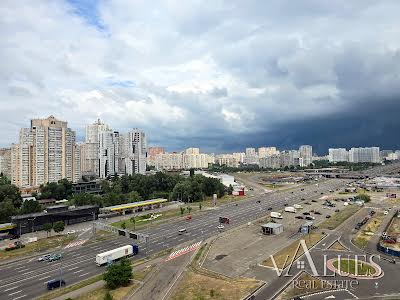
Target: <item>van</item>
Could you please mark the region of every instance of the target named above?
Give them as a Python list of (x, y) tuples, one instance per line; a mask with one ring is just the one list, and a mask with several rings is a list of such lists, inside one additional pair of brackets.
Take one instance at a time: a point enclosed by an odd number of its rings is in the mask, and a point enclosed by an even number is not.
[(187, 230), (186, 228), (181, 228), (183, 229), (179, 229), (178, 232), (180, 235), (184, 234), (188, 231)]
[(63, 280), (57, 279), (53, 279), (55, 280), (48, 281), (47, 284), (47, 289), (49, 290), (53, 290), (51, 289), (57, 288), (61, 286), (65, 286), (65, 281)]

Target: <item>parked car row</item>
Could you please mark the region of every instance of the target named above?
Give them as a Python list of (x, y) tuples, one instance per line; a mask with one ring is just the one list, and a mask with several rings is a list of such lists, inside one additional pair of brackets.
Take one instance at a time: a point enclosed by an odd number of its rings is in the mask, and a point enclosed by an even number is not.
[(38, 261), (46, 261), (51, 262), (60, 260), (62, 258), (62, 254), (46, 254), (38, 258)]

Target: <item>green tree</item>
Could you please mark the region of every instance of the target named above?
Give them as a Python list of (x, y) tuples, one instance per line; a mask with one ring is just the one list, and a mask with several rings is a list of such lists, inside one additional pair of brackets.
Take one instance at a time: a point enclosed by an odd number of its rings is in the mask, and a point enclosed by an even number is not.
[(133, 224), (134, 228), (133, 230), (135, 230), (136, 223), (136, 219), (134, 215), (133, 217), (130, 218), (130, 222)]
[(364, 201), (366, 203), (370, 202), (371, 200), (370, 196), (366, 194), (358, 194), (355, 198), (355, 200)]
[(121, 223), (121, 228), (124, 229), (126, 229), (126, 223), (124, 222)]
[(128, 193), (127, 196), (129, 202), (133, 202), (142, 201), (143, 199), (139, 194), (137, 191), (132, 191)]
[(6, 201), (7, 200), (11, 200), (12, 203), (14, 207), (19, 208), (22, 204), (22, 200), (18, 187), (12, 184), (6, 184), (0, 184), (0, 202)]
[(41, 205), (40, 205), (38, 201), (31, 199), (33, 200), (25, 200), (22, 205), (21, 210), (21, 214), (27, 214), (39, 212), (43, 211), (43, 209)]
[(18, 213), (18, 211), (14, 206), (11, 200), (7, 199), (9, 200), (7, 200), (0, 202), (0, 223), (7, 223), (11, 221), (11, 216), (17, 215)]
[(108, 290), (105, 296), (104, 295), (104, 300), (113, 300), (113, 298), (109, 291)]
[(202, 210), (202, 203), (199, 203), (199, 210)]
[(190, 214), (190, 213), (192, 209), (192, 208), (193, 207), (189, 206), (186, 208), (189, 214)]
[(132, 272), (132, 267), (129, 260), (125, 258), (121, 259), (121, 260), (119, 264), (114, 264), (108, 267), (106, 272), (104, 273), (103, 278), (104, 279), (106, 283), (108, 288), (113, 289), (114, 289), (120, 286), (126, 286), (129, 282), (132, 277), (133, 277)]
[(53, 227), (54, 226), (50, 223), (47, 223), (43, 225), (43, 230), (45, 230), (47, 234), (47, 237), (49, 237), (49, 233), (50, 234)]
[(63, 221), (59, 221), (55, 223), (54, 222), (53, 230), (57, 233), (64, 231), (65, 227), (65, 225)]
[(232, 195), (233, 191), (234, 190), (232, 185), (230, 184), (228, 188), (227, 187), (227, 191), (228, 195)]
[(185, 210), (185, 208), (184, 207), (180, 207), (180, 211), (181, 215), (183, 215)]

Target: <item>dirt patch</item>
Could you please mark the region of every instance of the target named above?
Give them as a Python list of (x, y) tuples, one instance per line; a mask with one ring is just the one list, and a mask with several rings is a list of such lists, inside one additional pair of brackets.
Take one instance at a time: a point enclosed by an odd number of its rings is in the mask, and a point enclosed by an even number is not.
[(327, 248), (328, 250), (341, 251), (347, 251), (348, 249), (346, 247), (341, 244), (339, 240), (337, 240)]
[[(277, 298), (277, 300), (285, 300), (292, 299), (297, 296), (314, 293), (317, 292), (325, 290), (323, 289), (321, 280), (317, 278), (312, 276), (306, 272), (303, 272), (300, 276), (295, 279), (295, 281), (290, 284), (289, 285)], [(300, 285), (295, 283), (303, 281), (305, 283), (312, 283), (312, 284), (305, 286)]]
[(321, 224), (320, 224), (319, 228), (324, 229), (329, 229), (333, 230), (341, 224), (351, 216), (355, 214), (360, 208), (359, 206), (355, 205), (349, 205), (342, 209), (337, 213), (335, 213), (328, 219)]
[(210, 277), (203, 274), (199, 274), (192, 271), (187, 272), (179, 283), (171, 298), (173, 300), (211, 299), (224, 299), (228, 300), (241, 299), (260, 285), (258, 281), (251, 279), (226, 279)]
[(360, 230), (355, 237), (354, 236), (353, 242), (356, 246), (362, 249), (366, 247), (374, 234), (376, 233), (380, 226), (384, 218), (384, 217), (383, 213), (379, 212), (378, 212), (371, 218), (365, 226), (364, 229)]

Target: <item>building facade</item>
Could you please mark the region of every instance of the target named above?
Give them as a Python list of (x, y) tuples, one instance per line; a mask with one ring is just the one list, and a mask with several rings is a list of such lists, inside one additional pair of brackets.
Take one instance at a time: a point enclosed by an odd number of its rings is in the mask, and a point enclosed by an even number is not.
[(349, 152), (344, 148), (329, 148), (329, 152), (328, 156), (329, 162), (348, 162), (349, 160)]
[(149, 147), (148, 150), (147, 164), (151, 166), (155, 166), (155, 162), (157, 154), (158, 155), (163, 154), (165, 153), (165, 149), (162, 147)]
[(299, 148), (300, 167), (305, 167), (309, 166), (312, 162), (312, 146), (308, 145), (302, 145)]
[(0, 148), (0, 173), (9, 178), (11, 178), (11, 148)]
[(351, 148), (349, 152), (349, 162), (355, 163), (364, 162), (375, 163), (379, 163), (381, 162), (380, 157), (380, 151), (379, 147), (362, 147), (358, 148)]
[(74, 182), (80, 180), (80, 163), (78, 163), (79, 151), (76, 145), (76, 136), (74, 131), (67, 127), (67, 122), (58, 120), (53, 115), (45, 119), (35, 119), (31, 120), (31, 128), (21, 128), (20, 135), (19, 144), (12, 145), (11, 152), (11, 168), (12, 182), (18, 186), (22, 187), (37, 186), (50, 182), (56, 182), (64, 178)]

